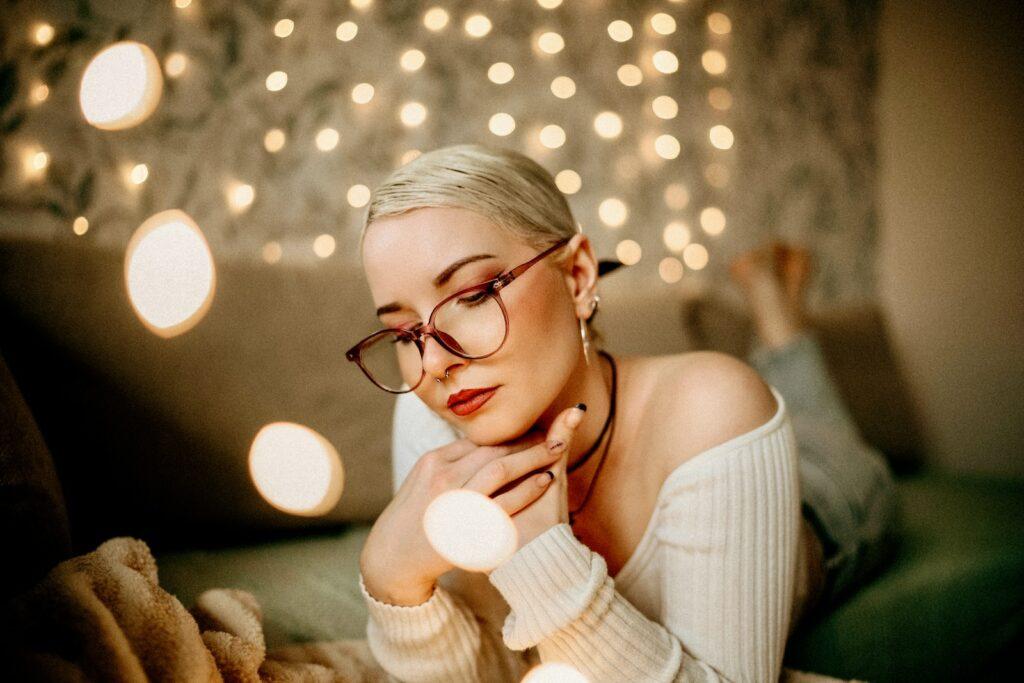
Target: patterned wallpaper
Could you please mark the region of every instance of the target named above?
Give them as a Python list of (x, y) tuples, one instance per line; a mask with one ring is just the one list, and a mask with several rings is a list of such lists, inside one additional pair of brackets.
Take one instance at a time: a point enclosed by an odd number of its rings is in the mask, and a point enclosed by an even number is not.
[[(762, 3), (652, 0), (337, 1), (198, 0), (15, 2), (5, 10), (0, 78), (0, 127), (4, 140), (0, 174), (0, 236), (47, 241), (83, 240), (99, 248), (123, 250), (135, 228), (156, 211), (180, 208), (197, 220), (217, 259), (267, 260), (267, 267), (328, 267), (332, 261), (358, 263), (355, 247), (368, 189), (411, 154), (462, 141), (506, 145), (529, 154), (559, 177), (578, 219), (602, 256), (642, 257), (633, 270), (661, 285), (677, 276), (722, 279), (730, 256), (773, 235), (802, 242), (818, 254), (811, 305), (872, 297), (875, 236), (873, 99), (877, 3), (852, 0), (767, 0)], [(154, 113), (140, 125), (121, 131), (102, 131), (85, 122), (78, 101), (82, 73), (96, 52), (121, 39), (149, 45), (165, 71), (162, 97)], [(333, 236), (335, 248), (315, 255), (313, 242), (320, 234)], [(233, 210), (228, 193), (251, 191), (251, 204)], [(508, 136), (491, 131), (498, 113), (515, 124)], [(271, 90), (267, 78), (277, 70), (288, 74), (284, 88)], [(495, 63), (511, 65), (512, 79), (503, 82)]]

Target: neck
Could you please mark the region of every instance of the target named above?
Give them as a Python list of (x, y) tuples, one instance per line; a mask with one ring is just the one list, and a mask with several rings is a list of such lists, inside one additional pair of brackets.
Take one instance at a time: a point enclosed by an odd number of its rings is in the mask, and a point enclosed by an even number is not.
[[(581, 353), (578, 370), (541, 419), (541, 424), (550, 424), (560, 412), (580, 401), (588, 405), (583, 420), (576, 429), (571, 441), (568, 459), (568, 467), (572, 468), (594, 445), (609, 414), (611, 407), (611, 368), (608, 361), (592, 347), (590, 365), (586, 364)], [(590, 462), (569, 476), (590, 470)], [(593, 461), (599, 453), (594, 453)]]

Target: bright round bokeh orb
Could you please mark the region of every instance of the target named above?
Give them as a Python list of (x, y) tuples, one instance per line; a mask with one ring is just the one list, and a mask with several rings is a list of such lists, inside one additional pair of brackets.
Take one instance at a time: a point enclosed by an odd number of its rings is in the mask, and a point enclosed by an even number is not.
[(193, 219), (181, 210), (173, 209), (158, 213), (148, 219), (135, 231), (128, 244), (125, 257), (125, 281), (130, 302), (138, 317), (149, 330), (164, 338), (173, 337), (190, 329), (201, 320), (211, 305), (215, 288), (215, 269), (213, 257), (206, 239)]
[(589, 679), (574, 667), (568, 664), (557, 662), (552, 662), (539, 665), (530, 670), (520, 683), (589, 683)]
[(425, 535), (437, 553), (454, 565), (469, 571), (489, 571), (502, 563), (517, 550), (518, 531), (508, 514), (490, 497), (470, 489), (454, 489), (438, 495), (428, 506), (424, 513), (422, 522)]
[(80, 106), (86, 121), (95, 127), (105, 130), (122, 130), (139, 124), (151, 115), (161, 98), (163, 87), (163, 77), (160, 65), (153, 51), (146, 45), (133, 41), (121, 41), (101, 50), (90, 62), (83, 73), (79, 93)]
[(318, 516), (329, 512), (338, 502), (344, 489), (344, 470), (341, 459), (336, 450), (322, 435), (304, 425), (288, 422), (275, 422), (262, 427), (255, 437), (250, 448), (248, 462), (250, 476), (258, 492), (272, 506), (287, 513), (304, 516)]

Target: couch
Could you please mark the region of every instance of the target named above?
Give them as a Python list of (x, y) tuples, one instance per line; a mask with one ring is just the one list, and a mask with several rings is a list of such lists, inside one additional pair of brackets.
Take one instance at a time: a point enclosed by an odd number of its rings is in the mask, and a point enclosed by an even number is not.
[[(374, 389), (344, 359), (342, 350), (374, 325), (368, 294), (357, 266), (327, 263), (314, 268), (272, 267), (260, 262), (219, 264), (215, 304), (195, 329), (172, 340), (154, 338), (134, 317), (122, 283), (122, 255), (80, 244), (0, 242), (0, 338), (3, 432), (0, 442), (0, 520), (22, 561), (4, 567), (5, 592), (29, 584), (60, 558), (90, 550), (111, 535), (134, 535), (147, 541), (157, 554), (161, 584), (187, 605), (206, 587), (229, 586), (251, 590), (262, 604), (268, 644), (363, 637), (366, 614), (356, 583), (359, 548), (390, 494), (389, 446), (391, 397)], [(831, 370), (864, 436), (890, 458), (899, 480), (904, 538), (894, 561), (841, 605), (806, 622), (790, 640), (785, 663), (797, 669), (877, 681), (998, 679), (1020, 668), (1013, 659), (1024, 637), (1024, 483), (948, 473), (930, 468), (880, 310), (868, 305), (818, 313), (815, 319)], [(597, 322), (607, 349), (619, 354), (659, 354), (708, 347), (743, 357), (751, 329), (733, 297), (704, 295), (645, 281), (624, 269), (601, 281), (602, 307)], [(345, 464), (346, 489), (336, 509), (314, 519), (285, 515), (262, 500), (247, 477), (246, 447), (261, 425), (280, 418), (300, 422), (320, 431), (338, 450)]]

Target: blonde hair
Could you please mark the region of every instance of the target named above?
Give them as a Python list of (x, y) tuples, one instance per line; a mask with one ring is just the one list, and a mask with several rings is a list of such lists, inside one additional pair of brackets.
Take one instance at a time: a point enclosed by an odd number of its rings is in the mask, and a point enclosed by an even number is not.
[[(559, 240), (582, 232), (565, 197), (548, 171), (534, 160), (512, 149), (467, 143), (453, 145), (426, 152), (392, 172), (373, 191), (365, 213), (359, 243), (360, 254), (366, 233), (374, 220), (426, 207), (454, 207), (473, 211), (537, 250), (546, 249)], [(598, 332), (590, 330), (596, 339), (601, 338)], [(559, 254), (552, 257), (557, 261), (563, 256)]]

